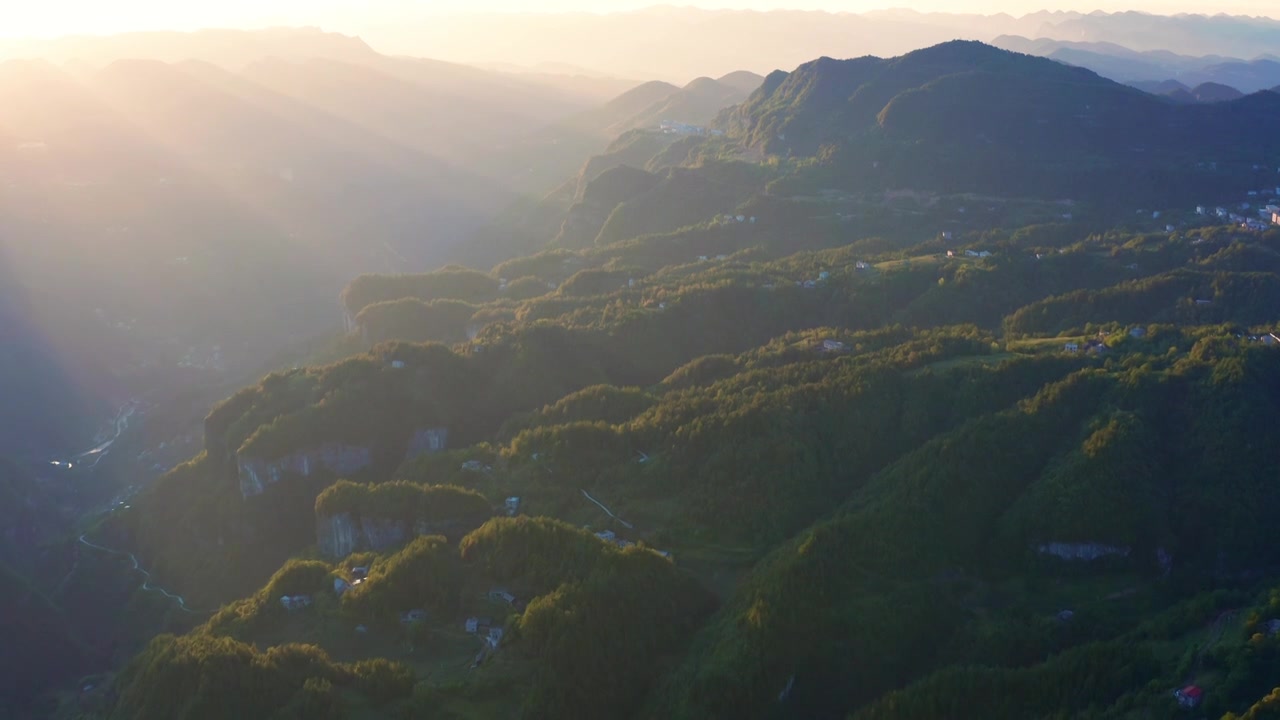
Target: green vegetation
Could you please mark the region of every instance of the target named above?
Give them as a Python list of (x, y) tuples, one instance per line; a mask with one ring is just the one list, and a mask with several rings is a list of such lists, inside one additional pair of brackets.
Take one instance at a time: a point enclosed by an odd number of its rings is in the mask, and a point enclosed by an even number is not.
[(413, 677), (403, 666), (381, 660), (347, 665), (334, 663), (319, 647), (300, 645), (282, 645), (262, 651), (234, 640), (203, 635), (179, 637), (160, 636), (122, 672), (117, 681), (119, 696), (109, 718), (148, 720), (188, 720), (239, 717), (272, 718), (345, 718), (350, 705), (339, 689), (355, 693), (359, 703), (382, 706), (407, 699), (412, 692)]
[[(1265, 718), (1275, 704), (1277, 548), (1269, 530), (1280, 471), (1280, 349), (1267, 342), (1280, 324), (1280, 234), (1182, 221), (1174, 230), (1110, 221), (1114, 188), (1186, 163), (1168, 189), (1178, 203), (1220, 179), (1191, 148), (1168, 127), (1237, 127), (1241, 121), (1213, 108), (1177, 108), (1065, 66), (953, 42), (892, 61), (823, 59), (769, 79), (749, 101), (718, 120), (729, 136), (672, 141), (634, 132), (547, 201), (564, 205), (559, 243), (483, 272), (454, 267), (419, 275), (358, 277), (342, 297), (367, 351), (329, 365), (274, 373), (216, 406), (205, 420), (205, 453), (169, 473), (107, 524), (136, 545), (163, 581), (223, 609), (189, 637), (160, 639), (120, 677), (116, 717), (183, 717), (223, 678), (254, 683), (243, 698), (218, 699), (210, 708), (262, 717), (341, 716), (735, 718), (1172, 717), (1176, 687), (1203, 685), (1208, 714)], [(241, 496), (239, 464), (351, 451), (369, 456), (356, 472), (285, 471), (259, 495)], [(317, 519), (341, 530), (393, 538), (334, 563), (316, 560)], [(424, 427), (448, 430), (447, 448), (410, 453), (410, 440)], [(315, 602), (290, 611), (279, 598), (301, 593)], [(1128, 147), (1146, 142), (1153, 151), (1127, 165)], [(1273, 137), (1254, 150), (1280, 157)]]
[(477, 491), (451, 486), (426, 486), (402, 482), (392, 482), (373, 485), (351, 483), (344, 480), (329, 487), (316, 498), (315, 511), (318, 516), (331, 516), (346, 512), (359, 516), (431, 523), (446, 522), (461, 519), (482, 518), (490, 513), (491, 503)]

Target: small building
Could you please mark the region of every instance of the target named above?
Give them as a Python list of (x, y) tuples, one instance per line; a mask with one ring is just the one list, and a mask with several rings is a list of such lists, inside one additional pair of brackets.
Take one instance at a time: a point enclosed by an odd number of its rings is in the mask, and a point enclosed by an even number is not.
[(368, 633), (368, 627), (362, 624), (355, 627), (355, 632), (359, 635), (364, 635)]
[(416, 624), (425, 621), (427, 617), (426, 611), (422, 609), (413, 609), (401, 614), (401, 624)]
[(822, 271), (819, 275), (818, 280), (825, 280), (829, 279), (830, 275), (829, 271)]
[(950, 258), (954, 258), (956, 256), (955, 255), (954, 251), (950, 250), (948, 250), (946, 254), (946, 257)]
[(461, 465), (461, 471), (482, 472), (484, 468), (483, 464), (478, 460), (468, 460)]
[(521, 501), (521, 498), (517, 496), (507, 497), (504, 503), (504, 508), (508, 516), (514, 517), (518, 513)]
[(352, 568), (351, 569), (351, 576), (356, 579), (362, 579), (367, 578), (369, 572), (369, 568), (364, 566), (357, 566)]
[(341, 578), (334, 578), (333, 585), (334, 591), (338, 596), (342, 596), (346, 591), (350, 589), (350, 584), (345, 580)]
[(1207, 210), (1205, 206), (1196, 206), (1196, 214), (1202, 216), (1207, 214)]
[(1212, 301), (1208, 299), (1196, 299), (1194, 303), (1198, 306), (1204, 306), (1211, 305)]
[(391, 362), (391, 367), (394, 369), (403, 369), (405, 366), (405, 362), (400, 360), (395, 360)]
[(464, 626), (465, 632), (472, 634), (477, 634), (479, 622), (477, 617), (471, 617), (466, 619)]
[(951, 241), (953, 238), (953, 233), (950, 231), (943, 231), (941, 234), (941, 239), (945, 241)]
[(500, 644), (504, 634), (503, 628), (497, 627), (490, 627), (488, 633), (488, 637), (487, 639), (490, 646), (496, 649)]
[(1174, 695), (1180, 705), (1187, 708), (1194, 708), (1199, 706), (1203, 699), (1203, 690), (1199, 687), (1195, 685), (1189, 685), (1175, 691)]
[(823, 350), (826, 352), (842, 352), (847, 348), (844, 342), (828, 339), (823, 341)]
[(867, 262), (861, 261), (857, 261), (855, 264), (855, 268), (858, 270), (865, 270), (870, 268), (870, 266)]
[(595, 536), (600, 539), (607, 542), (614, 542), (616, 539), (616, 534), (611, 531), (606, 530), (599, 532), (595, 533)]
[(698, 255), (698, 260), (704, 262), (709, 260), (709, 257), (705, 255), (700, 255), (699, 257)]
[(743, 215), (737, 215), (735, 218), (738, 223), (741, 223), (746, 221), (746, 217)]
[(1142, 327), (1135, 327), (1130, 329), (1128, 334), (1133, 338), (1138, 339), (1145, 337), (1147, 333), (1146, 329)]
[(1064, 344), (1064, 350), (1068, 352), (1079, 352), (1080, 348), (1079, 344), (1075, 342), (1068, 342)]

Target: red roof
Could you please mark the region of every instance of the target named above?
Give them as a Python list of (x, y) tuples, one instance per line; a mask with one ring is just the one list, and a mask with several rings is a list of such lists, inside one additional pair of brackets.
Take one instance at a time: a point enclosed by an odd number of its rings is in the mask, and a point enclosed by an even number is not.
[(1203, 694), (1203, 690), (1197, 686), (1191, 685), (1182, 689), (1181, 693), (1186, 697), (1194, 699), (1200, 698)]

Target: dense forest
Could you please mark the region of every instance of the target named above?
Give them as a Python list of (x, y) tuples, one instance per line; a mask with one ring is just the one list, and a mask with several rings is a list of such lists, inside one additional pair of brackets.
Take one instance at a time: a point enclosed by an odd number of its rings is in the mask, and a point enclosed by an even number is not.
[[(355, 276), (339, 298), (349, 329), (322, 353), (270, 372), (212, 406), (203, 423), (203, 449), (85, 529), (94, 539), (135, 552), (154, 582), (182, 594), (189, 623), (154, 639), (115, 673), (63, 694), (60, 716), (84, 718), (746, 718), (1175, 717), (1181, 704), (1215, 717), (1267, 718), (1280, 704), (1280, 576), (1269, 522), (1280, 497), (1280, 231), (1230, 221), (1185, 199), (1229, 203), (1262, 169), (1217, 186), (1217, 172), (1192, 157), (1167, 205), (1152, 211), (1153, 183), (1103, 198), (1073, 191), (1123, 159), (1131, 134), (1100, 145), (1074, 121), (1074, 103), (1097, 102), (1096, 122), (1126, 129), (1153, 122), (1152, 148), (1177, 141), (1188, 126), (1225, 127), (1267, 111), (1269, 98), (1244, 98), (1234, 110), (1175, 107), (1076, 69), (971, 44), (952, 43), (891, 61), (824, 59), (771, 77), (745, 102), (714, 120), (718, 132), (674, 140), (633, 128), (547, 198), (503, 217), (540, 241), (492, 266)], [(1007, 143), (968, 185), (949, 173), (983, 147), (956, 137), (988, 122), (991, 107), (1035, 105), (1050, 95), (1052, 104), (994, 125), (1026, 143), (1056, 133), (1097, 151), (1091, 158), (1032, 158), (1046, 175), (1078, 160), (1080, 172), (1011, 191), (1029, 170)], [(934, 183), (904, 191), (952, 143)], [(1273, 137), (1254, 148), (1272, 167), (1280, 162)], [(30, 592), (20, 601), (47, 615), (59, 608)], [(921, 121), (959, 104), (949, 128)]]

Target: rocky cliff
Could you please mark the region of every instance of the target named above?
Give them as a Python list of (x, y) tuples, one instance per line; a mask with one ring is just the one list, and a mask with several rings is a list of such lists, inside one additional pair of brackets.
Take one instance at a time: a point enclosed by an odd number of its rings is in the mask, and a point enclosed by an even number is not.
[[(312, 448), (304, 449), (274, 460), (267, 460), (236, 453), (237, 473), (243, 498), (248, 498), (261, 494), (268, 485), (279, 482), (287, 472), (306, 477), (322, 469), (338, 475), (344, 475), (364, 469), (372, 463), (373, 450), (368, 446), (331, 443)], [(449, 430), (445, 428), (436, 427), (417, 429), (408, 441), (404, 460), (411, 460), (421, 455), (445, 450)]]
[(285, 473), (292, 473), (307, 477), (319, 470), (323, 469), (340, 475), (355, 472), (368, 466), (371, 462), (371, 451), (369, 447), (337, 444), (327, 444), (322, 446), (297, 451), (289, 455), (270, 461), (237, 454), (236, 459), (241, 492), (244, 499), (263, 493), (267, 485), (279, 482)]
[(318, 515), (316, 519), (317, 546), (324, 557), (341, 558), (353, 552), (372, 551), (378, 552), (403, 545), (415, 536), (428, 535), (444, 535), (452, 541), (479, 526), (486, 518), (460, 519), (438, 522), (358, 516), (352, 513), (346, 512), (328, 516)]
[(411, 460), (421, 455), (441, 451), (446, 448), (448, 433), (447, 428), (423, 428), (416, 430), (410, 439), (406, 451), (405, 460)]
[(1039, 554), (1050, 555), (1066, 560), (1076, 560), (1091, 561), (1102, 557), (1111, 556), (1127, 557), (1130, 553), (1130, 548), (1093, 543), (1051, 543), (1038, 546)]

